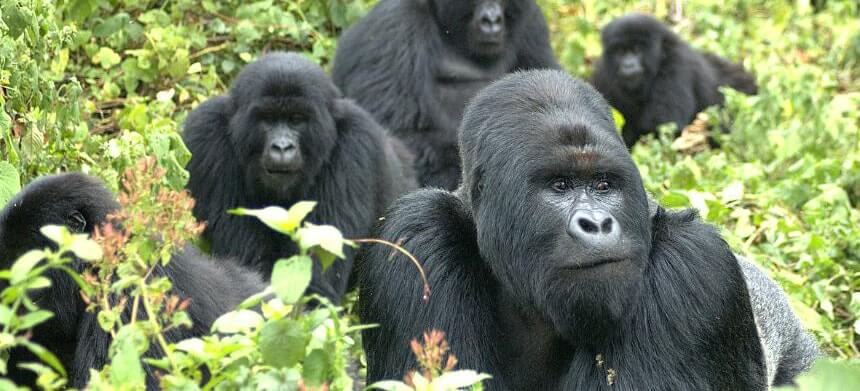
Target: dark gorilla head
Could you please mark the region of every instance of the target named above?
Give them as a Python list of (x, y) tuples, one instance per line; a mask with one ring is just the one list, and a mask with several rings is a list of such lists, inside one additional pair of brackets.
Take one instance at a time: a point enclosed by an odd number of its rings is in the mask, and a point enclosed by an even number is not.
[(46, 225), (65, 225), (71, 232), (82, 233), (92, 233), (94, 228), (105, 221), (107, 214), (119, 208), (113, 196), (98, 180), (80, 173), (70, 173), (39, 178), (34, 181), (7, 203), (0, 217), (0, 261), (3, 268), (8, 268), (19, 256), (32, 249), (56, 248), (55, 244), (39, 233), (40, 228)]
[(298, 54), (272, 53), (263, 56), (243, 69), (231, 85), (230, 94), (236, 111), (230, 122), (230, 136), (245, 171), (245, 177), (249, 185), (276, 199), (286, 199), (295, 195), (296, 184), (310, 185), (335, 145), (337, 134), (335, 122), (331, 113), (333, 100), (341, 95), (319, 66)]
[(665, 41), (675, 39), (675, 35), (663, 24), (649, 15), (641, 14), (629, 14), (614, 20), (604, 27), (601, 33), (602, 45), (604, 49), (601, 60), (606, 67), (617, 76), (620, 85), (628, 91), (634, 91), (647, 86), (656, 75), (663, 57), (662, 51)]
[(512, 33), (520, 23), (523, 0), (418, 0), (429, 3), (430, 8), (446, 42), (468, 56), (472, 56), (479, 60), (494, 60), (509, 49)]
[[(54, 243), (40, 233), (40, 228), (46, 225), (65, 225), (72, 233), (92, 233), (95, 227), (105, 222), (107, 215), (120, 208), (112, 194), (96, 179), (80, 173), (69, 173), (39, 178), (34, 181), (7, 203), (0, 216), (0, 268), (8, 269), (18, 257), (33, 249), (57, 248)], [(55, 339), (74, 340), (77, 311), (71, 310), (82, 304), (77, 290), (77, 286), (65, 272), (55, 269), (47, 272), (47, 276), (54, 282), (52, 288), (29, 292), (31, 299), (42, 307), (53, 312), (55, 317), (39, 327), (48, 327)], [(79, 272), (84, 264), (77, 261), (71, 266)], [(5, 289), (8, 284), (6, 280), (0, 280), (0, 290)]]
[(588, 330), (602, 332), (621, 317), (639, 291), (651, 244), (647, 197), (638, 170), (616, 130), (607, 104), (592, 87), (559, 71), (535, 71), (512, 74), (483, 90), (467, 108), (460, 130), (460, 143), (464, 179), (460, 191), (473, 211), (481, 254), (510, 296), (528, 301), (518, 304), (524, 308), (536, 308), (563, 335), (587, 344)]

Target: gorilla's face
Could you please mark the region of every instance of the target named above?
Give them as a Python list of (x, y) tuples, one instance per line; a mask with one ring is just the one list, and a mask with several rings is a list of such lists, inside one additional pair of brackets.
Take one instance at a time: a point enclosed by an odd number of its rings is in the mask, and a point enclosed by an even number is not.
[(511, 32), (519, 21), (522, 5), (520, 0), (437, 0), (432, 3), (436, 19), (446, 42), (460, 49), (468, 56), (482, 61), (493, 60), (501, 56), (505, 51), (511, 36)]
[(602, 44), (604, 49), (603, 60), (616, 76), (621, 86), (626, 90), (632, 92), (638, 91), (646, 87), (657, 73), (663, 56), (662, 52), (663, 40), (668, 34), (666, 27), (653, 18), (646, 15), (633, 14), (615, 20), (605, 27), (602, 32)]
[(611, 330), (613, 324), (623, 317), (639, 290), (650, 249), (650, 222), (646, 195), (637, 169), (615, 129), (606, 104), (595, 90), (561, 72), (536, 72), (540, 77), (521, 79), (509, 77), (483, 91), (469, 108), (461, 128), (465, 184), (475, 216), (481, 253), (504, 288), (510, 290), (510, 297), (527, 298), (520, 306), (537, 308), (561, 335), (584, 343), (580, 338), (593, 338)]
[[(244, 164), (245, 175), (251, 187), (259, 190), (269, 198), (287, 200), (297, 196), (296, 192), (299, 187), (305, 187), (314, 179), (333, 148), (337, 137), (335, 124), (330, 111), (331, 103), (337, 94), (336, 90), (315, 65), (297, 55), (277, 54), (265, 57), (246, 67), (234, 83), (231, 95), (239, 104), (244, 104), (231, 119), (231, 135), (233, 144)], [(288, 69), (291, 62), (299, 65)]]

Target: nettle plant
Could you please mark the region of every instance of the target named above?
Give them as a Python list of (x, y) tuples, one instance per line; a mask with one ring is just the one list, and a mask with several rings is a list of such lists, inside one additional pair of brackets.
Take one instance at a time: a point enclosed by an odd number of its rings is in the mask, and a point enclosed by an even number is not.
[[(19, 258), (9, 270), (0, 271), (0, 277), (9, 283), (0, 295), (0, 374), (8, 373), (9, 352), (14, 348), (26, 348), (42, 361), (19, 364), (37, 374), (38, 387), (49, 390), (67, 387), (66, 369), (55, 354), (29, 340), (34, 328), (54, 315), (36, 305), (27, 293), (52, 286), (44, 272), (61, 269), (75, 280), (90, 311), (96, 314), (99, 326), (112, 337), (108, 365), (91, 369), (89, 389), (145, 389), (145, 363), (156, 369), (161, 387), (168, 389), (251, 389), (281, 387), (299, 390), (311, 389), (352, 390), (355, 382), (347, 369), (357, 363), (355, 337), (364, 326), (354, 325), (342, 309), (318, 295), (304, 296), (312, 277), (313, 262), (321, 262), (324, 269), (344, 256), (343, 247), (366, 243), (390, 244), (394, 251), (405, 251), (399, 245), (372, 239), (346, 240), (335, 227), (302, 222), (317, 204), (303, 200), (290, 208), (234, 209), (231, 213), (255, 218), (299, 244), (299, 254), (276, 261), (269, 286), (214, 322), (210, 335), (169, 343), (164, 334), (174, 329), (192, 326), (186, 310), (190, 301), (173, 293), (170, 280), (155, 270), (169, 263), (172, 255), (203, 230), (190, 213), (194, 203), (187, 193), (168, 189), (165, 169), (158, 167), (155, 158), (143, 159), (124, 173), (119, 200), (121, 209), (108, 216), (110, 223), (98, 228), (93, 235), (70, 233), (65, 226), (45, 226), (40, 232), (57, 245), (57, 249), (33, 249)], [(391, 381), (378, 383), (370, 387), (393, 390), (453, 390), (479, 383), (488, 376), (470, 371), (452, 371), (456, 363), (440, 331), (426, 334), (423, 346), (414, 340), (412, 346), (422, 370), (409, 374), (404, 382)], [(0, 389), (15, 388), (8, 379), (0, 379)], [(425, 300), (429, 299), (429, 288), (425, 281)], [(85, 265), (74, 264), (71, 253)], [(418, 261), (406, 254), (418, 266)]]

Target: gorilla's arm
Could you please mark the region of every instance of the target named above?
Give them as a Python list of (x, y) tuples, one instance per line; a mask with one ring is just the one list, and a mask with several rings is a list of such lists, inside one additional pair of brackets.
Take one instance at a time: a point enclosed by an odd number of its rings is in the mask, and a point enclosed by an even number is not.
[[(424, 100), (434, 96), (434, 81), (430, 68), (436, 61), (434, 54), (440, 52), (439, 34), (425, 8), (412, 1), (385, 1), (378, 4), (366, 15), (340, 37), (332, 72), (332, 79), (345, 95), (355, 99), (358, 104), (368, 109), (373, 116), (399, 136), (401, 131), (430, 126), (432, 118), (422, 115)], [(378, 31), (384, 31), (386, 36), (379, 36)]]
[(549, 41), (549, 33), (545, 18), (539, 6), (530, 3), (531, 11), (531, 15), (524, 15), (523, 24), (521, 34), (518, 34), (519, 42), (517, 42), (517, 59), (516, 70), (542, 69), (562, 69), (556, 59)]
[(781, 287), (762, 270), (745, 258), (738, 256), (738, 260), (744, 275), (750, 294), (750, 298), (764, 352), (769, 385), (784, 385), (791, 384), (797, 375), (809, 369), (815, 359), (821, 354), (815, 341), (806, 331), (790, 307), (788, 300)]
[(385, 379), (399, 379), (408, 371), (418, 367), (409, 347), (409, 340), (420, 339), (423, 332), (433, 329), (439, 329), (445, 332), (452, 350), (459, 360), (459, 367), (490, 372), (494, 369), (490, 358), (495, 355), (494, 321), (492, 313), (493, 304), (494, 280), (478, 255), (475, 227), (467, 210), (459, 199), (447, 192), (436, 190), (420, 190), (402, 197), (392, 205), (376, 236), (392, 242), (403, 241), (403, 247), (414, 255), (426, 271), (431, 291), (428, 302), (422, 302), (422, 281), (414, 265), (403, 254), (392, 255), (392, 249), (381, 245), (369, 245), (363, 248), (358, 263), (358, 279), (361, 287), (359, 313), (363, 323), (377, 323), (379, 327), (366, 330), (363, 335), (368, 364), (368, 383)]
[(210, 99), (202, 103), (190, 113), (184, 124), (183, 140), (192, 155), (185, 169), (196, 174), (190, 177), (187, 187), (195, 198), (194, 215), (205, 221), (210, 225), (215, 225), (228, 218), (227, 209), (242, 206), (237, 204), (241, 198), (243, 191), (240, 183), (237, 187), (238, 181), (245, 176), (242, 173), (229, 136), (229, 121), (235, 110), (234, 104), (228, 96), (218, 96)]

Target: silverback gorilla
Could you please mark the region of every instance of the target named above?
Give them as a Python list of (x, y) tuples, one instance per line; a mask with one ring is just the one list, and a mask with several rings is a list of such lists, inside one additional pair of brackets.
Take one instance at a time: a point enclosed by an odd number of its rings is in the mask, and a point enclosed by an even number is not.
[[(760, 338), (744, 275), (733, 253), (714, 228), (702, 222), (692, 210), (673, 212), (649, 204), (638, 170), (616, 130), (607, 105), (595, 90), (561, 71), (515, 72), (481, 91), (466, 110), (459, 134), (464, 180), (456, 193), (427, 188), (402, 197), (391, 206), (376, 236), (391, 241), (399, 241), (424, 265), (432, 292), (427, 303), (403, 301), (421, 296), (422, 285), (408, 262), (388, 261), (390, 250), (379, 246), (362, 249), (356, 271), (360, 287), (359, 312), (362, 322), (381, 325), (363, 332), (369, 382), (400, 377), (416, 366), (407, 343), (429, 329), (444, 330), (460, 366), (491, 373), (490, 390), (683, 390), (765, 390), (769, 377), (788, 381), (815, 356), (803, 356), (810, 341), (784, 301), (763, 310), (766, 332), (785, 336), (783, 340)], [(747, 270), (770, 286), (753, 296), (766, 301), (773, 282), (753, 267)], [(777, 348), (762, 346), (765, 341), (779, 344)]]
[[(233, 82), (228, 94), (210, 99), (194, 110), (187, 119), (183, 137), (193, 156), (187, 166), (190, 176), (188, 188), (196, 201), (194, 215), (208, 223), (203, 236), (210, 242), (212, 255), (233, 258), (256, 269), (268, 278), (275, 261), (298, 252), (293, 243), (255, 219), (230, 215), (227, 210), (237, 207), (258, 208), (273, 205), (288, 207), (299, 200), (313, 200), (318, 202), (308, 221), (334, 225), (350, 238), (366, 236), (391, 201), (401, 193), (415, 187), (411, 155), (400, 142), (391, 137), (362, 109), (344, 98), (319, 66), (297, 54), (271, 53), (246, 66)], [(348, 260), (336, 262), (323, 274), (317, 261), (309, 290), (337, 302), (345, 291), (352, 266), (352, 252), (348, 250)]]
[(697, 52), (666, 26), (650, 16), (642, 14), (632, 14), (612, 20), (601, 32), (603, 54), (596, 66), (592, 81), (597, 90), (603, 94), (612, 106), (619, 110), (626, 120), (621, 133), (629, 148), (642, 136), (653, 131), (662, 123), (676, 123), (678, 132), (691, 122), (696, 114), (709, 106), (723, 103), (723, 97), (717, 87), (728, 86), (748, 94), (755, 94), (757, 90), (754, 78), (741, 67), (713, 54)]
[[(32, 182), (10, 201), (0, 215), (0, 268), (7, 270), (17, 258), (32, 249), (57, 248), (54, 244), (42, 235), (38, 229), (46, 225), (65, 225), (71, 232), (92, 234), (94, 228), (107, 222), (106, 216), (119, 208), (113, 196), (97, 179), (79, 173), (70, 173), (40, 178)], [(50, 270), (46, 274), (53, 286), (31, 293), (30, 298), (39, 306), (54, 313), (54, 317), (34, 329), (31, 340), (45, 347), (56, 355), (68, 373), (70, 387), (82, 388), (87, 384), (90, 368), (100, 369), (107, 361), (111, 337), (99, 325), (95, 313), (86, 311), (86, 306), (73, 279), (62, 270)], [(174, 255), (169, 265), (156, 269), (156, 274), (168, 276), (172, 282), (174, 292), (182, 298), (191, 298), (191, 303), (187, 310), (193, 322), (192, 329), (173, 329), (165, 333), (169, 343), (206, 334), (217, 317), (233, 309), (246, 298), (264, 289), (265, 285), (258, 275), (228, 262), (217, 262), (202, 255), (191, 246)], [(16, 349), (11, 352), (9, 364), (10, 378), (18, 384), (34, 387), (35, 377), (33, 373), (17, 367), (17, 363), (39, 361), (25, 349)], [(148, 389), (157, 389), (158, 384), (152, 368), (146, 365)], [(147, 356), (160, 357), (163, 353), (157, 344), (152, 344)], [(80, 273), (86, 264), (75, 258), (70, 267)], [(131, 303), (122, 315), (127, 322), (131, 316)], [(147, 318), (142, 309), (137, 315), (138, 319)], [(8, 284), (4, 279), (0, 284), (0, 289), (4, 289)]]
[(548, 31), (544, 17), (534, 0), (381, 0), (370, 13), (345, 32), (340, 38), (333, 68), (333, 79), (346, 95), (371, 112), (376, 119), (404, 141), (414, 154), (419, 185), (454, 189), (460, 181), (459, 155), (457, 148), (457, 130), (466, 104), (480, 89), (509, 72), (520, 69), (559, 68), (549, 44)]

